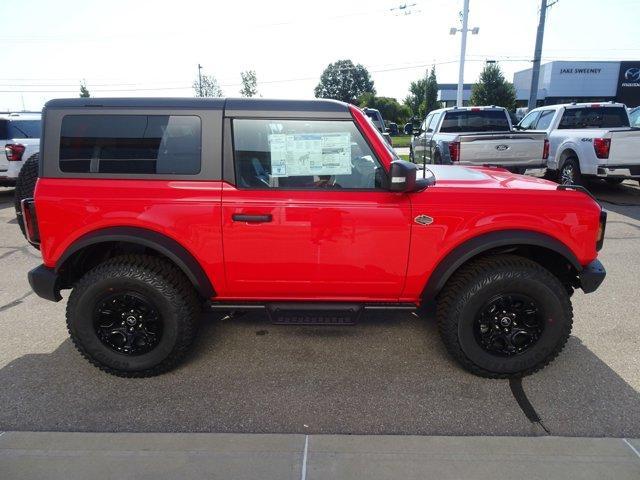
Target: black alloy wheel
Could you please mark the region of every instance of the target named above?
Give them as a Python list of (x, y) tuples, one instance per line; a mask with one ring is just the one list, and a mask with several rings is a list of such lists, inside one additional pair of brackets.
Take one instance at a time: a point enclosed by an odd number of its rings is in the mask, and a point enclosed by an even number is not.
[(520, 354), (526, 351), (536, 343), (544, 329), (544, 323), (535, 300), (526, 295), (514, 293), (496, 295), (485, 303), (478, 313), (474, 327), (474, 332), (479, 345), (486, 351), (494, 355), (509, 357)]
[(130, 291), (108, 294), (104, 299), (97, 302), (94, 314), (94, 326), (96, 334), (102, 343), (116, 352), (127, 355), (141, 355), (149, 352), (157, 346), (162, 336), (163, 328), (162, 317), (150, 301), (139, 293)]

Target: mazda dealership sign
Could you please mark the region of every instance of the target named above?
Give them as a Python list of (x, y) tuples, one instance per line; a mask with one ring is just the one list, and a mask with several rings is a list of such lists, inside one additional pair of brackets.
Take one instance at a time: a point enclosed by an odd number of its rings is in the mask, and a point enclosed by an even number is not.
[(618, 85), (616, 97), (618, 101), (623, 103), (630, 107), (634, 107), (640, 105), (640, 61), (628, 62), (621, 62), (618, 80)]

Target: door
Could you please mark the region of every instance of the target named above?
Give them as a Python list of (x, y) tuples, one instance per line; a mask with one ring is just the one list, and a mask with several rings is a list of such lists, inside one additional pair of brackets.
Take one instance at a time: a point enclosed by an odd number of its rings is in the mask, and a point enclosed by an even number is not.
[(232, 125), (233, 133), (235, 182), (225, 185), (222, 197), (223, 239), (228, 299), (328, 300), (397, 301), (403, 287), (408, 257), (411, 214), (408, 196), (387, 191), (387, 174), (352, 121), (253, 119), (234, 119)]

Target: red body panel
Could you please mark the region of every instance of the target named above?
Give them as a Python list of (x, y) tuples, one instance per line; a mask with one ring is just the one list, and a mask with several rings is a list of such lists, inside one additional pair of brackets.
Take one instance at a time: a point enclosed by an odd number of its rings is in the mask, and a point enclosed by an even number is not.
[[(87, 233), (114, 226), (141, 227), (161, 233), (181, 244), (201, 265), (211, 280), (219, 300), (294, 300), (418, 302), (428, 278), (445, 256), (465, 241), (488, 232), (519, 229), (542, 233), (559, 240), (571, 250), (583, 266), (597, 257), (595, 246), (600, 211), (597, 204), (583, 193), (572, 191), (556, 191), (556, 184), (495, 169), (470, 169), (459, 167), (437, 167), (437, 184), (421, 192), (408, 194), (381, 191), (315, 190), (240, 190), (227, 183), (214, 181), (121, 180), (39, 178), (35, 196), (44, 265), (54, 267), (67, 248)], [(355, 120), (386, 169), (393, 158), (382, 138), (359, 110), (351, 110)], [(254, 224), (232, 220), (234, 214), (272, 215), (271, 222)], [(420, 214), (434, 218), (430, 225), (420, 225), (413, 221)]]
[(221, 182), (146, 180), (64, 179), (40, 178), (37, 184), (35, 195), (41, 241), (41, 250), (44, 264), (53, 268), (67, 248), (83, 235), (106, 227), (127, 226), (146, 228), (163, 234), (175, 240), (188, 250), (201, 265), (210, 278), (216, 279), (216, 288), (223, 287), (224, 267), (222, 255), (221, 218)]
[[(227, 291), (218, 293), (220, 297), (239, 299), (269, 299), (339, 300), (350, 299), (388, 301), (396, 301), (403, 290), (409, 251), (409, 242), (412, 219), (409, 196), (385, 191), (372, 192), (281, 190), (240, 190), (226, 184), (223, 191), (223, 236)], [(266, 223), (252, 223), (232, 221), (232, 214), (272, 214), (273, 221)]]

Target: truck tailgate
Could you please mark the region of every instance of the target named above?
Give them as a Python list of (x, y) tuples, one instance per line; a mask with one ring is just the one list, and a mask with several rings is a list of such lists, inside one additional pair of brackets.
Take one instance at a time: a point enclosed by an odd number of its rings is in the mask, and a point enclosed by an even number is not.
[(608, 165), (640, 165), (640, 129), (632, 129), (634, 130), (616, 131), (610, 131), (611, 143), (608, 161), (607, 162)]
[(546, 136), (544, 133), (529, 133), (523, 134), (514, 133), (510, 134), (492, 134), (460, 135), (460, 164), (478, 165), (489, 164), (501, 165), (526, 166), (542, 165), (545, 161), (543, 159), (544, 140)]

